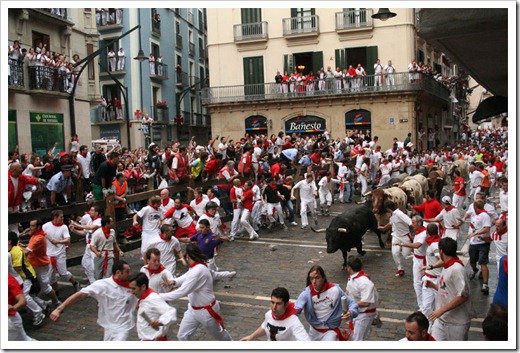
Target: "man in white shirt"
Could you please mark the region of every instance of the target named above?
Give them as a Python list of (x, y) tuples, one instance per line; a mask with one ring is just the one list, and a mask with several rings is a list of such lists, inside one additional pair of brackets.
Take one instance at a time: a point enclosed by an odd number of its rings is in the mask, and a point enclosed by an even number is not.
[(271, 294), (271, 309), (266, 314), (263, 322), (258, 329), (251, 334), (242, 338), (241, 341), (250, 341), (265, 334), (267, 337), (268, 341), (310, 341), (309, 337), (297, 315), (298, 311), (295, 307), (293, 303), (289, 301), (289, 293), (285, 287), (278, 287), (273, 290)]
[(321, 211), (322, 216), (330, 216), (329, 210), (332, 203), (332, 194), (330, 190), (330, 184), (333, 183), (340, 184), (338, 179), (331, 178), (331, 173), (327, 172), (326, 176), (322, 177), (318, 184), (319, 188), (318, 192), (320, 201)]
[(176, 258), (178, 255), (178, 260), (185, 266), (187, 266), (182, 249), (181, 248), (179, 240), (174, 236), (176, 228), (176, 223), (175, 227), (169, 224), (163, 224), (160, 229), (160, 240), (156, 243), (152, 245), (160, 251), (161, 255), (160, 259), (161, 263), (166, 269), (170, 271), (175, 279), (176, 267), (177, 262)]
[(81, 169), (81, 173), (80, 178), (83, 179), (83, 187), (86, 188), (84, 187), (90, 184), (85, 185), (85, 183), (90, 183), (90, 179), (92, 174), (93, 174), (91, 168), (91, 155), (87, 146), (86, 145), (82, 145), (79, 149), (79, 153), (77, 155), (77, 160), (79, 163)]
[(480, 192), (480, 187), (484, 178), (484, 174), (477, 169), (474, 165), (470, 165), (469, 168), (470, 190), (468, 197), (469, 198), (471, 198), (475, 199), (475, 195)]
[(495, 246), (497, 265), (499, 268), (500, 259), (504, 256), (508, 256), (508, 229), (506, 221), (502, 219), (497, 219), (495, 223), (496, 230), (491, 234), (491, 240), (494, 242)]
[(148, 264), (144, 266), (140, 269), (140, 272), (145, 274), (149, 281), (149, 287), (153, 290), (158, 293), (165, 293), (169, 292), (172, 288), (171, 284), (174, 279), (173, 274), (169, 270), (165, 268), (161, 262), (161, 253), (156, 247), (152, 247), (147, 250), (147, 254)]
[(396, 277), (400, 277), (404, 276), (405, 270), (404, 272), (401, 260), (401, 253), (404, 259), (409, 256), (411, 251), (410, 247), (404, 247), (404, 248), (397, 244), (408, 242), (413, 244), (413, 239), (410, 233), (410, 228), (412, 224), (410, 217), (400, 210), (394, 202), (389, 200), (384, 202), (384, 206), (388, 212), (391, 213), (390, 221), (387, 225), (378, 227), (379, 231), (386, 232), (392, 230), (391, 234), (393, 239), (392, 244), (392, 255), (397, 268)]
[(382, 79), (383, 68), (380, 62), (380, 59), (377, 59), (376, 63), (374, 65), (375, 80), (374, 85), (375, 87), (379, 86), (380, 87), (382, 86), (382, 82), (383, 78)]
[[(124, 261), (120, 260), (115, 263), (112, 268), (113, 276), (105, 279), (99, 280), (75, 293), (66, 300), (51, 313), (50, 317), (52, 321), (57, 321), (68, 306), (69, 306), (80, 299), (91, 296), (98, 302), (98, 318), (97, 322), (104, 330), (104, 341), (127, 341), (135, 325), (134, 317), (134, 313), (138, 300), (132, 293), (128, 281), (131, 275), (131, 270), (129, 265)], [(75, 319), (74, 312), (69, 319)]]
[(145, 274), (139, 273), (130, 280), (130, 288), (134, 296), (139, 299), (137, 305), (137, 333), (140, 340), (145, 341), (167, 341), (167, 334), (171, 325), (177, 321), (176, 313), (176, 309), (165, 302), (153, 289), (149, 287), (149, 279)]
[(49, 275), (50, 283), (56, 293), (58, 290), (58, 285), (56, 277), (56, 273), (71, 283), (76, 291), (80, 291), (80, 286), (72, 274), (67, 270), (66, 259), (66, 247), (70, 245), (70, 236), (68, 228), (63, 222), (63, 211), (59, 210), (55, 210), (51, 212), (53, 220), (44, 224), (42, 228), (43, 232), (46, 234), (47, 244), (47, 254), (50, 258), (51, 264)]
[(302, 224), (301, 229), (308, 229), (308, 224), (307, 211), (310, 210), (313, 220), (314, 218), (315, 225), (318, 225), (317, 213), (315, 207), (315, 198), (317, 195), (317, 188), (315, 182), (314, 182), (312, 173), (308, 173), (305, 179), (300, 181), (295, 185), (291, 191), (291, 200), (296, 200), (296, 197), (294, 195), (294, 190), (299, 189), (300, 191), (300, 213)]
[(206, 264), (207, 258), (196, 244), (188, 244), (186, 248), (186, 256), (189, 266), (189, 271), (180, 277), (175, 279), (173, 285), (178, 289), (160, 295), (165, 301), (171, 301), (188, 296), (189, 303), (180, 325), (177, 337), (179, 341), (189, 341), (199, 326), (204, 326), (212, 335), (215, 339), (223, 341), (232, 341), (231, 336), (225, 328), (223, 320), (220, 314), (220, 304), (216, 299), (213, 290), (213, 276)]
[(395, 80), (394, 75), (395, 71), (396, 71), (394, 66), (393, 65), (391, 60), (389, 60), (387, 65), (385, 66), (385, 70), (387, 75), (386, 80), (386, 85), (389, 86), (395, 86)]
[(111, 269), (114, 262), (115, 254), (115, 250), (121, 258), (125, 255), (121, 249), (120, 249), (116, 239), (115, 231), (113, 228), (113, 219), (109, 216), (104, 216), (101, 220), (101, 227), (96, 230), (92, 235), (92, 241), (90, 245), (90, 248), (94, 254), (94, 275), (97, 280), (110, 277), (112, 274)]
[(222, 160), (226, 160), (227, 156), (227, 150), (228, 146), (227, 143), (226, 143), (229, 137), (229, 136), (227, 137), (222, 137), (220, 138), (220, 142), (217, 148), (217, 152), (221, 154), (222, 154)]
[(444, 196), (442, 199), (443, 210), (434, 218), (429, 219), (425, 219), (426, 222), (442, 222), (445, 229), (444, 233), (441, 237), (450, 237), (456, 241), (458, 237), (459, 229), (462, 219), (459, 212), (457, 208), (451, 204), (451, 198), (448, 196)]
[(141, 237), (142, 241), (141, 250), (145, 265), (146, 263), (146, 256), (145, 254), (150, 245), (156, 243), (159, 239), (160, 230), (159, 229), (161, 222), (164, 218), (164, 216), (160, 209), (161, 201), (161, 197), (157, 195), (151, 197), (149, 201), (149, 205), (143, 208), (133, 216), (133, 226), (138, 226), (138, 219), (142, 220), (142, 233)]

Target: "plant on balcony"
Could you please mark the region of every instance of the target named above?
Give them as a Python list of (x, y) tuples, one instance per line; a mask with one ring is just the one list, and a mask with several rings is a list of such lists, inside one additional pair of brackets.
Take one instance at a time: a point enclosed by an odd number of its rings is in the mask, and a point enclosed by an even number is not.
[(158, 109), (162, 109), (164, 110), (168, 109), (167, 103), (164, 101), (158, 101), (155, 103), (155, 107)]

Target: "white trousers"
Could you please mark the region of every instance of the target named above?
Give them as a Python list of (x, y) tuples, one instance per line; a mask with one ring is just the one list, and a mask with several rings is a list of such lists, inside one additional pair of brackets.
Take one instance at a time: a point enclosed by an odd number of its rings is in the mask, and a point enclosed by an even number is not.
[(453, 197), (453, 207), (454, 205), (457, 209), (461, 209), (463, 208), (466, 197), (467, 196), (461, 196), (454, 194)]
[(125, 331), (121, 329), (112, 329), (104, 328), (104, 336), (103, 340), (106, 341), (127, 341), (130, 334), (130, 331)]
[(91, 284), (95, 281), (94, 272), (94, 255), (90, 248), (90, 244), (87, 244), (86, 247), (85, 252), (83, 256), (81, 264), (88, 279), (90, 284)]
[(444, 233), (443, 238), (449, 237), (456, 241), (457, 241), (459, 230), (460, 229), (446, 228)]
[(375, 311), (374, 313), (370, 313), (366, 314), (362, 313), (359, 313), (358, 317), (354, 319), (354, 331), (351, 337), (351, 341), (366, 341), (371, 332), (372, 327), (372, 323), (376, 315)]
[[(411, 249), (407, 247), (401, 247), (398, 245), (392, 245), (392, 255), (398, 271), (403, 269), (403, 267), (401, 261), (401, 253), (404, 258), (405, 258), (409, 256), (411, 252)], [(396, 243), (405, 242), (407, 243), (411, 241), (410, 240), (406, 238), (397, 237), (393, 236), (392, 244), (398, 242)]]
[(328, 205), (326, 206), (331, 206), (332, 202), (332, 193), (328, 190), (320, 191), (323, 189), (320, 189), (319, 193), (318, 193), (320, 201), (320, 205), (323, 207), (326, 203)]
[[(206, 309), (194, 310), (190, 304), (188, 304), (188, 309), (185, 313), (181, 322), (177, 336), (179, 341), (187, 341), (191, 340), (191, 337), (201, 325), (205, 327), (215, 339), (222, 341), (231, 341), (233, 340), (229, 333), (212, 317)], [(220, 308), (218, 300), (213, 306), (213, 310), (220, 315)]]
[(53, 290), (51, 286), (50, 285), (49, 274), (51, 265), (47, 265), (45, 266), (40, 266), (42, 267), (34, 266), (33, 267), (37, 276), (38, 281), (40, 285), (40, 289), (44, 294), (48, 294), (49, 293)]
[(270, 222), (272, 223), (276, 222), (276, 220), (274, 216), (274, 212), (276, 212), (279, 218), (280, 223), (284, 225), (284, 214), (280, 204), (279, 202), (277, 203), (267, 203), (267, 216)]
[(233, 217), (231, 226), (230, 235), (234, 237), (239, 232), (242, 209), (238, 208), (237, 209), (233, 209)]
[(251, 225), (250, 221), (251, 219), (251, 212), (247, 209), (242, 209), (242, 214), (240, 219), (240, 223), (242, 227), (249, 236), (254, 235), (258, 235)]
[(61, 278), (62, 276), (65, 280), (69, 281), (72, 276), (72, 274), (67, 270), (66, 261), (66, 255), (61, 255), (54, 258), (57, 266), (57, 268), (52, 267), (52, 266), (53, 265), (49, 266), (49, 278), (50, 284), (56, 283), (57, 281), (56, 274), (58, 273)]
[(251, 214), (252, 220), (253, 229), (256, 231), (259, 229), (258, 226), (261, 222), (261, 218), (262, 210), (263, 206), (261, 200), (260, 202), (259, 200), (254, 202), (252, 212)]
[(444, 323), (438, 319), (434, 322), (431, 335), (438, 341), (468, 341), (468, 334), (471, 322), (463, 324), (454, 324)]
[(42, 308), (38, 305), (30, 294), (29, 295), (32, 286), (32, 282), (28, 279), (24, 279), (23, 282), (23, 291), (27, 304), (27, 308), (32, 312), (35, 317), (39, 314), (42, 313)]
[[(435, 300), (437, 295), (437, 291), (436, 290), (432, 288), (427, 288), (423, 283), (422, 292), (422, 297), (423, 303), (422, 308), (422, 312), (427, 318), (431, 312), (435, 310)], [(424, 281), (428, 280), (432, 282), (433, 283), (438, 284), (438, 278), (432, 278), (425, 276), (424, 275), (423, 280)]]
[(33, 339), (28, 336), (25, 331), (23, 326), (23, 322), (21, 317), (18, 312), (14, 315), (8, 315), (8, 341), (32, 341)]
[(309, 330), (308, 333), (311, 340), (312, 341), (338, 341), (338, 338), (336, 332), (332, 330), (327, 331), (322, 333), (322, 332), (317, 331), (311, 326), (309, 326)]
[(315, 199), (305, 200), (302, 199), (300, 202), (300, 213), (302, 224), (302, 226), (306, 226), (308, 225), (308, 221), (307, 212), (309, 209), (311, 212), (312, 218), (317, 221), (317, 215), (315, 207)]
[(422, 278), (424, 275), (424, 271), (421, 271), (420, 268), (424, 264), (422, 259), (419, 259), (414, 257), (413, 260), (413, 286), (416, 294), (417, 302), (419, 309), (419, 311), (423, 312), (423, 300), (422, 295), (423, 285)]

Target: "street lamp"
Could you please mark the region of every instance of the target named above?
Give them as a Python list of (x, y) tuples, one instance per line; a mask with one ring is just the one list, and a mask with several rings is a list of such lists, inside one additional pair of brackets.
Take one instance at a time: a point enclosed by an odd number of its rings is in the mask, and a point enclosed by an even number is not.
[(144, 55), (144, 52), (141, 47), (138, 52), (138, 54), (135, 58), (134, 56), (134, 60), (138, 60), (141, 63), (148, 58)]
[(378, 20), (384, 21), (388, 20), (388, 19), (396, 16), (396, 13), (391, 12), (390, 13), (389, 8), (380, 8), (377, 13), (371, 16), (374, 19), (380, 19)]

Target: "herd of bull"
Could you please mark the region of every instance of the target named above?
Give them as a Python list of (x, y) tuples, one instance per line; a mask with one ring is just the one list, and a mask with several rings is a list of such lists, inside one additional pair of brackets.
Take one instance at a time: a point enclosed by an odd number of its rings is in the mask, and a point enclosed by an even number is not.
[[(396, 177), (390, 179), (388, 183), (381, 187), (365, 193), (363, 197), (370, 197), (371, 201), (367, 202), (363, 205), (353, 207), (348, 209), (338, 216), (332, 219), (327, 229), (315, 229), (311, 227), (314, 232), (326, 232), (327, 253), (333, 253), (341, 249), (343, 257), (343, 266), (345, 270), (348, 253), (353, 248), (357, 249), (358, 254), (362, 255), (366, 253), (362, 248), (362, 237), (368, 230), (372, 230), (378, 237), (380, 247), (384, 249), (385, 245), (382, 239), (378, 226), (383, 226), (389, 223), (390, 214), (383, 205), (387, 201), (392, 201), (405, 213), (411, 213), (408, 209), (408, 205), (414, 206), (422, 204), (427, 192), (431, 189), (435, 190), (436, 198), (440, 201), (442, 191), (447, 182), (447, 177), (453, 178), (455, 170), (459, 170), (463, 178), (467, 179), (468, 174), (467, 163), (463, 160), (458, 160), (446, 166), (447, 174), (436, 165), (427, 166), (409, 175), (403, 172)], [(386, 243), (390, 243), (391, 238), (387, 237)]]

